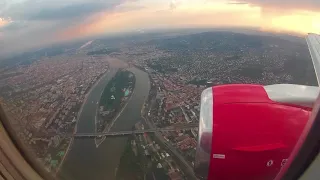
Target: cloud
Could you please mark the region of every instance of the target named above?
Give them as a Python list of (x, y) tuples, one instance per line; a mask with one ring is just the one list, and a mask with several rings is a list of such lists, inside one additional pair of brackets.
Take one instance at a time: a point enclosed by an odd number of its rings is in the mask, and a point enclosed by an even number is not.
[(171, 1), (169, 6), (171, 10), (176, 9), (177, 5), (176, 1), (174, 0)]
[(112, 1), (108, 3), (99, 2), (93, 3), (85, 3), (69, 5), (64, 7), (59, 8), (42, 10), (40, 11), (36, 14), (30, 17), (31, 21), (32, 19), (39, 20), (53, 20), (70, 18), (85, 17), (94, 13), (111, 10), (115, 7), (120, 4), (121, 1), (113, 2)]
[(0, 0), (0, 12), (4, 9), (5, 9), (7, 5), (7, 1), (6, 0), (2, 0), (1, 2)]
[(190, 5), (181, 3), (173, 12), (172, 9), (168, 9), (168, 6), (158, 8), (154, 6), (142, 9), (126, 12), (108, 13), (96, 18), (92, 18), (92, 21), (88, 22), (83, 22), (82, 24), (69, 28), (57, 34), (59, 38), (71, 38), (110, 33), (129, 32), (140, 28), (149, 29), (158, 29), (156, 28), (167, 29), (189, 27), (203, 27), (242, 26), (253, 27), (254, 22), (257, 22), (256, 17), (251, 15), (248, 16), (245, 12), (258, 11), (253, 8), (253, 10), (246, 7), (241, 7), (238, 9), (233, 8), (231, 9), (222, 9), (226, 7), (208, 4), (199, 6), (195, 4)]
[(249, 3), (244, 2), (230, 1), (231, 2), (227, 2), (227, 4), (231, 4), (240, 5), (246, 5)]
[(235, 1), (230, 1), (228, 2), (245, 3), (249, 6), (260, 8), (260, 15), (262, 20), (261, 25), (261, 29), (269, 31), (274, 31), (278, 32), (280, 31), (293, 32), (297, 32), (305, 34), (309, 32), (320, 33), (320, 27), (319, 29), (320, 20), (320, 0), (280, 0), (237, 0)]
[(8, 22), (5, 20), (1, 18), (0, 19), (0, 29), (3, 25), (4, 27)]
[[(0, 0), (0, 37), (1, 39), (0, 44), (2, 48), (0, 48), (0, 54), (5, 53), (3, 52), (9, 53), (15, 49), (25, 49), (42, 45), (54, 43), (56, 40), (54, 34), (61, 30), (81, 23), (93, 16), (102, 12), (113, 12), (117, 7), (131, 0), (110, 0), (106, 1), (98, 0), (91, 1), (83, 0), (45, 0), (47, 1), (39, 0), (14, 0), (8, 1)], [(123, 7), (122, 11), (131, 7)]]
[(248, 4), (254, 6), (258, 6), (264, 9), (265, 13), (266, 12), (271, 9), (275, 9), (279, 11), (279, 13), (282, 11), (302, 10), (307, 11), (313, 11), (318, 12), (320, 9), (320, 1), (318, 0), (237, 0), (235, 1), (231, 1), (229, 2), (238, 3), (243, 3)]
[(135, 0), (113, 0), (103, 1), (97, 0), (90, 2), (83, 0), (70, 0), (66, 1), (62, 0), (50, 0), (46, 1), (36, 0), (17, 0), (10, 3), (2, 3), (7, 6), (0, 11), (0, 31), (3, 32), (2, 36), (10, 35), (19, 31), (23, 30), (29, 33), (29, 29), (33, 30), (36, 29), (30, 26), (42, 24), (44, 26), (48, 24), (51, 26), (56, 25), (55, 29), (63, 29), (86, 21), (96, 14), (109, 12), (118, 11), (121, 9), (121, 11), (129, 10), (129, 8), (137, 8), (139, 7), (121, 6), (125, 3), (130, 2), (135, 2)]
[(25, 22), (11, 22), (6, 24), (1, 27), (1, 24), (0, 27), (0, 32), (10, 32), (14, 31), (19, 30), (28, 26), (29, 25)]
[(302, 33), (313, 32), (320, 32), (320, 1), (316, 0), (308, 0), (304, 1), (292, 0), (207, 0), (98, 0), (45, 0), (0, 0), (0, 56), (3, 51), (9, 53), (16, 50), (22, 50), (39, 47), (52, 43), (99, 35), (109, 35), (115, 33), (136, 31), (138, 29), (144, 29), (144, 30), (161, 28), (164, 29), (190, 27), (252, 27), (266, 30), (291, 31)]
[(111, 10), (125, 1), (123, 0), (94, 1), (90, 2), (82, 0), (72, 0), (68, 1), (58, 0), (52, 1), (27, 0), (25, 1), (9, 4), (4, 10), (0, 11), (0, 17), (10, 17), (13, 21), (18, 20), (62, 20), (79, 17), (84, 17), (102, 11), (106, 11)]
[(42, 22), (44, 23), (32, 22), (25, 23), (23, 22), (17, 23), (13, 22), (0, 31), (0, 56), (6, 55), (10, 55), (31, 50), (32, 49), (36, 49), (55, 43), (59, 42), (54, 38), (54, 34), (59, 30), (66, 25), (58, 25), (52, 22)]

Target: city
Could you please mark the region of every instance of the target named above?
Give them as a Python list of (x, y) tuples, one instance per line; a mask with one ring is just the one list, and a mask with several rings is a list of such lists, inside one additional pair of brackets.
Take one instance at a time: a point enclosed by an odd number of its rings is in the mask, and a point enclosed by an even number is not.
[[(121, 179), (131, 176), (137, 176), (136, 179), (140, 179), (144, 176), (151, 180), (155, 177), (174, 180), (187, 179), (194, 179), (193, 169), (198, 133), (198, 128), (174, 129), (176, 127), (199, 123), (200, 105), (200, 95), (205, 88), (216, 85), (234, 83), (251, 83), (264, 85), (282, 83), (292, 83), (310, 85), (316, 85), (316, 79), (307, 46), (303, 41), (294, 41), (262, 35), (252, 35), (230, 32), (205, 32), (193, 34), (158, 38), (150, 40), (142, 35), (139, 40), (127, 40), (111, 47), (102, 40), (92, 40), (83, 44), (74, 51), (53, 56), (44, 56), (27, 64), (18, 64), (11, 68), (2, 68), (0, 77), (1, 104), (15, 129), (19, 134), (19, 138), (33, 150), (39, 160), (49, 172), (69, 177), (68, 171), (73, 171), (69, 162), (74, 162), (76, 157), (81, 158), (78, 153), (82, 139), (76, 137), (77, 134), (101, 132), (111, 133), (116, 132), (149, 129), (168, 128), (172, 130), (130, 135), (117, 141), (122, 144), (113, 146), (112, 136), (95, 137), (96, 145), (83, 153), (89, 157), (88, 152), (95, 152), (110, 146), (118, 150), (119, 155), (105, 153), (105, 160), (114, 156), (120, 164), (114, 163), (112, 167), (116, 166), (116, 178)], [(112, 79), (120, 71), (129, 72), (128, 76), (135, 80), (123, 80), (124, 84), (131, 81), (131, 85), (116, 85)], [(136, 173), (130, 172), (126, 164), (129, 157), (134, 159)], [(121, 99), (114, 107), (104, 98)], [(108, 92), (103, 95), (104, 88), (120, 95), (113, 96)], [(101, 172), (97, 172), (96, 179), (106, 177)], [(109, 116), (110, 105), (117, 111)], [(89, 130), (89, 126), (85, 122), (96, 126)], [(86, 112), (87, 107), (91, 106), (90, 114)], [(75, 137), (62, 135), (64, 134), (75, 134)], [(93, 93), (97, 85), (101, 89)], [(80, 172), (78, 178), (86, 178)], [(82, 164), (77, 164), (83, 168), (89, 168)]]
[[(319, 0), (298, 1), (252, 0), (87, 0), (0, 0), (0, 179), (51, 180), (218, 180), (246, 180), (295, 179), (309, 173), (317, 173), (318, 161), (320, 110), (320, 5)], [(314, 166), (314, 171), (308, 170)]]
[[(73, 132), (75, 128), (77, 116), (81, 106), (89, 90), (94, 84), (108, 69), (108, 63), (106, 59), (78, 56), (66, 56), (65, 55), (50, 58), (44, 57), (29, 66), (20, 66), (2, 74), (4, 76), (9, 75), (7, 78), (1, 79), (1, 89), (8, 89), (8, 91), (4, 90), (0, 91), (5, 101), (1, 100), (1, 103), (7, 114), (11, 119), (13, 125), (19, 133), (19, 138), (29, 145), (34, 148), (38, 158), (41, 158), (40, 162), (44, 163), (49, 170), (57, 168), (61, 159), (65, 153), (66, 148), (70, 142), (70, 137), (63, 138), (59, 136), (60, 133), (69, 132)], [(44, 137), (49, 133), (57, 134), (51, 137)], [(17, 76), (10, 76), (11, 72)]]

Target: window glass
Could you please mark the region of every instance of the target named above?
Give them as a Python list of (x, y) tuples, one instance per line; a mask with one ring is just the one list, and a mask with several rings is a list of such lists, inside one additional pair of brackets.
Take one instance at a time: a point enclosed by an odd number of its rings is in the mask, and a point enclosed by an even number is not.
[[(5, 125), (11, 127), (18, 141), (25, 145), (38, 158), (30, 160), (37, 163), (55, 178), (72, 180), (103, 179), (183, 179), (208, 178), (233, 179), (237, 177), (273, 179), (286, 162), (310, 115), (313, 102), (318, 94), (318, 84), (306, 39), (307, 33), (320, 33), (319, 4), (315, 2), (269, 2), (249, 0), (233, 1), (224, 0), (210, 1), (206, 0), (122, 1), (47, 0), (43, 1), (20, 0), (0, 1), (0, 103), (7, 116)], [(255, 159), (254, 152), (263, 153), (264, 160)], [(204, 171), (197, 169), (204, 159), (207, 163)], [(285, 134), (292, 134), (290, 141), (281, 141), (288, 138)], [(297, 84), (285, 86), (269, 86), (276, 84)]]

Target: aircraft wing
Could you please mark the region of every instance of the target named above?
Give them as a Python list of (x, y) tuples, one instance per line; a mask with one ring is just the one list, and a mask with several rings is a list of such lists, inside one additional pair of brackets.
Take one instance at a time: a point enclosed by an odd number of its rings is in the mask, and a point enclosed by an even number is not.
[(306, 37), (308, 46), (310, 52), (314, 67), (318, 83), (319, 86), (320, 84), (320, 80), (319, 82), (320, 74), (320, 35), (314, 34), (308, 34), (307, 39)]

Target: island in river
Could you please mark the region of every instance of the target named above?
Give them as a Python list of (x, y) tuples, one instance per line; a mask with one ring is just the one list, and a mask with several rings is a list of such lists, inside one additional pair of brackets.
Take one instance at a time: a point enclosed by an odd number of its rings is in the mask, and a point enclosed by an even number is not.
[[(97, 149), (94, 139), (74, 139), (73, 143), (58, 175), (60, 179), (77, 180), (99, 180), (106, 179), (111, 180), (115, 179), (117, 168), (119, 164), (121, 156), (125, 148), (128, 137), (122, 136), (124, 137), (114, 137), (106, 138)], [(132, 67), (128, 69), (135, 75), (135, 92), (132, 96), (127, 105), (119, 116), (117, 120), (109, 131), (117, 131), (130, 130), (137, 122), (141, 120), (141, 109), (148, 94), (149, 93), (150, 85), (148, 74), (136, 68)], [(95, 116), (97, 111), (98, 105), (92, 105), (92, 101), (97, 103), (100, 99), (100, 96), (104, 88), (108, 83), (109, 80), (114, 76), (118, 69), (110, 66), (110, 70), (107, 75), (102, 78), (90, 93), (83, 106), (83, 109), (78, 120), (77, 129), (77, 133), (93, 133), (95, 130)]]
[[(95, 120), (95, 124), (96, 132), (109, 132), (112, 127), (114, 123), (120, 115), (126, 106), (132, 95), (134, 90), (135, 78), (134, 73), (124, 69), (120, 69), (115, 75), (108, 83), (104, 89), (101, 96), (99, 104), (99, 108)], [(96, 137), (95, 142), (97, 147), (104, 141), (106, 137), (102, 136), (103, 137)]]

